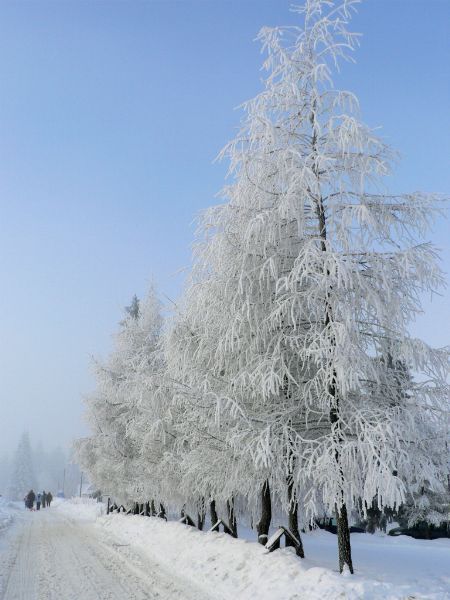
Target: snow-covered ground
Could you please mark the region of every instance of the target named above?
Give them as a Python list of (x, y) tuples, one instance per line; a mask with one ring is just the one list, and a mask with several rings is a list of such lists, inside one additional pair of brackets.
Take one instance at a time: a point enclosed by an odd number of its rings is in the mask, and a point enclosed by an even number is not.
[[(336, 536), (320, 530), (303, 537), (307, 559), (301, 561), (287, 548), (269, 554), (262, 546), (244, 539), (236, 540), (225, 534), (205, 533), (176, 522), (167, 523), (157, 518), (104, 514), (104, 506), (91, 501), (58, 501), (49, 509), (38, 512), (19, 511), (13, 524), (0, 538), (0, 599), (7, 600), (21, 598), (28, 600), (104, 600), (176, 599), (261, 600), (290, 600), (381, 599), (385, 600), (450, 599), (450, 540), (421, 541), (405, 537), (393, 538), (381, 535), (352, 534), (353, 555), (357, 574), (353, 576), (340, 576), (336, 570)], [(255, 536), (251, 530), (240, 530), (244, 537)]]
[(96, 514), (96, 507), (84, 509), (78, 505), (67, 502), (53, 505), (50, 509), (32, 512), (23, 510), (14, 518), (14, 525), (6, 530), (0, 544), (0, 599), (5, 600), (168, 600), (205, 600), (209, 598), (196, 586), (178, 577), (176, 567), (156, 563), (129, 544), (122, 544), (112, 535), (102, 528), (95, 527), (92, 516)]
[(0, 497), (0, 531), (10, 525), (12, 521), (14, 511), (14, 507), (7, 501), (2, 497)]
[[(176, 572), (188, 580), (195, 582), (214, 598), (252, 600), (289, 600), (382, 599), (387, 600), (426, 599), (441, 600), (450, 597), (450, 539), (431, 541), (416, 540), (406, 537), (394, 538), (383, 535), (352, 534), (353, 557), (357, 575), (341, 576), (337, 571), (337, 540), (335, 535), (321, 530), (303, 536), (306, 558), (300, 561), (289, 548), (269, 553), (259, 544), (243, 539), (236, 540), (223, 533), (204, 533), (176, 522), (165, 523), (159, 519), (122, 515), (104, 516), (97, 520), (97, 527), (112, 533), (122, 542), (137, 547), (148, 556), (168, 565), (176, 566)], [(242, 536), (255, 538), (255, 532), (243, 529)]]

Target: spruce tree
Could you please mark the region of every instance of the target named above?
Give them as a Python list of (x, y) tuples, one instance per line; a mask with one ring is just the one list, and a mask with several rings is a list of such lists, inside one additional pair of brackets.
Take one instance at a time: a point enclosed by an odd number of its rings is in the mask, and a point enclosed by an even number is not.
[(10, 477), (10, 482), (8, 496), (13, 500), (22, 500), (27, 492), (31, 489), (36, 487), (36, 482), (34, 473), (30, 440), (28, 432), (24, 432), (21, 437), (14, 456), (12, 466)]

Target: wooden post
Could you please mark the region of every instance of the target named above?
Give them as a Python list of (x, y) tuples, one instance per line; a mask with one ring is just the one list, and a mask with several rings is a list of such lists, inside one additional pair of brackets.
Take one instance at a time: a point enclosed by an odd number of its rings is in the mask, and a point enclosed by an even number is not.
[(292, 532), (285, 528), (280, 526), (267, 542), (265, 546), (269, 552), (279, 549), (281, 546), (281, 539), (284, 535), (285, 541), (285, 546), (292, 546), (295, 548), (297, 556), (303, 557), (300, 555), (303, 550), (300, 540), (295, 537)]

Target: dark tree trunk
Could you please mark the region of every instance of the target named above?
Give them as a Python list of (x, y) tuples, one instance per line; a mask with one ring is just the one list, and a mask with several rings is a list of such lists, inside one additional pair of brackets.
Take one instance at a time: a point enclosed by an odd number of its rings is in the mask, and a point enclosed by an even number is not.
[[(290, 474), (287, 479), (289, 508), (288, 511), (288, 528), (294, 536), (298, 541), (299, 545), (296, 551), (297, 555), (301, 558), (304, 558), (304, 551), (301, 537), (300, 532), (298, 526), (298, 502), (296, 498), (293, 478)], [(286, 544), (288, 544), (288, 541), (286, 537)]]
[(258, 538), (258, 542), (263, 545), (265, 545), (268, 538), (268, 534), (272, 517), (271, 504), (271, 500), (270, 489), (268, 480), (266, 480), (263, 485), (261, 491), (261, 516), (260, 520), (257, 525)]
[(166, 511), (164, 506), (161, 502), (160, 505), (160, 514), (162, 518), (166, 518)]
[(216, 505), (215, 500), (210, 500), (210, 510), (211, 526), (214, 526), (217, 522), (219, 519), (216, 510)]
[(155, 503), (153, 499), (152, 498), (150, 507), (151, 515), (151, 516), (155, 516), (156, 514)]
[(342, 573), (346, 564), (351, 574), (353, 574), (353, 569), (351, 553), (350, 534), (346, 504), (343, 504), (339, 511), (338, 507), (336, 507), (337, 534), (338, 538), (339, 566), (340, 572)]
[(197, 516), (197, 526), (199, 530), (203, 530), (204, 525), (205, 521), (206, 512), (205, 509), (205, 503), (204, 498), (201, 498), (200, 502), (199, 503), (199, 508)]
[(380, 528), (381, 511), (379, 510), (377, 505), (374, 500), (371, 507), (367, 511), (367, 522), (366, 531), (369, 533), (374, 534), (377, 528)]
[(231, 535), (236, 538), (238, 537), (237, 524), (234, 507), (234, 499), (232, 496), (231, 500), (227, 500), (227, 507), (229, 526), (232, 533)]
[[(343, 499), (343, 495), (341, 491), (342, 497), (341, 507), (335, 506), (337, 528), (339, 563), (339, 568), (342, 573), (346, 564), (351, 574), (354, 573), (351, 554), (350, 529), (349, 531), (347, 508)], [(339, 445), (341, 441), (341, 434), (338, 414), (339, 406), (336, 396), (336, 391), (334, 385), (330, 387), (330, 394), (336, 398), (336, 407), (333, 407), (330, 412), (330, 419), (332, 426), (335, 425), (335, 434)], [(341, 489), (343, 488), (344, 476), (340, 462), (339, 452), (337, 449), (336, 454), (336, 460), (338, 471), (338, 475), (341, 481)]]
[(147, 501), (145, 505), (145, 516), (149, 517), (151, 513), (150, 512), (150, 503)]

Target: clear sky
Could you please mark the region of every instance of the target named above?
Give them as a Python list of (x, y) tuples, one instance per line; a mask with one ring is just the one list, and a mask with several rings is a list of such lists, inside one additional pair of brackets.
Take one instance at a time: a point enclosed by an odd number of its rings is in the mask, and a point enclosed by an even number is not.
[[(284, 0), (136, 1), (0, 1), (0, 451), (14, 445), (25, 427), (35, 439), (62, 444), (83, 432), (81, 396), (91, 389), (90, 355), (106, 355), (123, 308), (134, 293), (142, 295), (152, 277), (163, 294), (176, 299), (183, 281), (179, 271), (189, 265), (194, 216), (213, 201), (222, 184), (226, 165), (211, 164), (218, 151), (234, 134), (240, 115), (234, 108), (261, 90), (260, 49), (254, 39), (261, 26), (291, 23), (297, 18)], [(450, 193), (450, 0), (367, 0), (360, 7), (352, 29), (364, 34), (355, 65), (346, 65), (337, 83), (359, 95), (364, 121), (382, 127), (381, 132), (403, 155), (391, 185), (395, 191), (422, 190)], [(443, 296), (425, 304), (425, 313), (414, 327), (414, 332), (436, 346), (450, 343), (450, 293)], [(443, 269), (450, 271), (450, 221), (439, 221), (430, 237), (443, 249)]]

